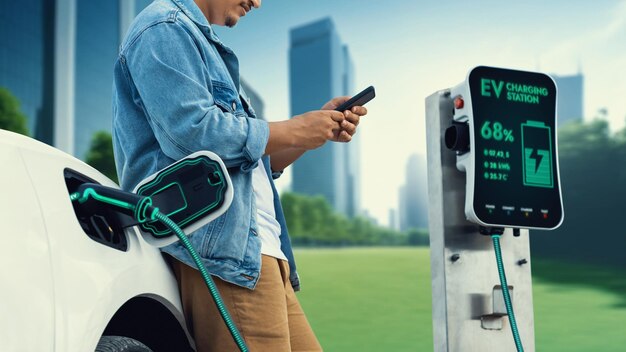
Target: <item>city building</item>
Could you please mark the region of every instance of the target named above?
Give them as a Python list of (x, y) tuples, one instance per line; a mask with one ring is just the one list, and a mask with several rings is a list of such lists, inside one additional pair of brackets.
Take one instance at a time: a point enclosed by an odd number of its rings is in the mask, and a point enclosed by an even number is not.
[(245, 80), (241, 78), (240, 83), (245, 92), (250, 100), (250, 103), (256, 114), (257, 118), (259, 118), (267, 121), (264, 112), (264, 108), (265, 106), (263, 101), (258, 92), (253, 89)]
[[(93, 134), (98, 131), (111, 131), (112, 119), (112, 102), (113, 68), (119, 50), (120, 40), (123, 36), (121, 20), (124, 0), (118, 1), (76, 1), (74, 65), (74, 129), (73, 133), (74, 147), (73, 154), (79, 158), (84, 159), (88, 152)], [(67, 37), (61, 40), (72, 40)]]
[(98, 130), (110, 131), (112, 111), (111, 105), (112, 77), (113, 66), (121, 40), (130, 23), (137, 13), (151, 1), (144, 0), (93, 1), (61, 0), (0, 1), (0, 86), (8, 89), (20, 101), (22, 110), (28, 118), (28, 125), (32, 136), (80, 158), (85, 158), (93, 135)]
[(0, 1), (0, 86), (6, 88), (17, 97), (28, 120), (28, 125), (32, 136), (80, 158), (85, 158), (94, 133), (100, 130), (111, 131), (111, 100), (113, 67), (121, 40), (132, 19), (149, 1), (134, 0), (101, 1), (50, 0)]
[(389, 209), (388, 214), (388, 220), (389, 228), (395, 230), (400, 230), (400, 228), (398, 218), (398, 212), (394, 209)]
[[(0, 86), (8, 89), (21, 102), (21, 109), (27, 117), (31, 136), (82, 159), (86, 158), (93, 135), (98, 131), (112, 131), (112, 99), (113, 69), (120, 45), (133, 20), (153, 0), (120, 0), (98, 1), (57, 0), (0, 1)], [(263, 118), (263, 102), (251, 88), (246, 86), (255, 109)]]
[[(311, 110), (318, 110), (321, 106), (334, 97), (353, 94), (354, 66), (347, 46), (341, 42), (333, 21), (329, 17), (294, 28), (290, 32), (289, 64), (290, 74), (290, 95), (291, 115), (295, 116)], [(304, 154), (292, 167), (292, 191), (303, 194), (324, 196), (336, 210), (351, 217), (360, 214), (360, 184), (359, 139), (357, 134), (351, 143), (327, 143), (322, 147)]]
[(557, 85), (558, 90), (557, 101), (557, 106), (558, 118), (557, 122), (559, 126), (571, 121), (581, 121), (583, 118), (583, 84), (584, 80), (581, 72), (574, 75), (564, 76), (552, 75)]
[(53, 137), (54, 66), (53, 61), (55, 43), (54, 28), (54, 17), (55, 5), (54, 1), (34, 0), (25, 0), (21, 1), (0, 1), (0, 87), (7, 89), (19, 100), (21, 109), (27, 117), (30, 135), (51, 145)]
[(399, 189), (399, 214), (400, 230), (405, 231), (414, 228), (428, 228), (428, 195), (427, 174), (426, 161), (424, 157), (413, 153), (409, 158), (406, 168), (406, 180), (404, 185)]

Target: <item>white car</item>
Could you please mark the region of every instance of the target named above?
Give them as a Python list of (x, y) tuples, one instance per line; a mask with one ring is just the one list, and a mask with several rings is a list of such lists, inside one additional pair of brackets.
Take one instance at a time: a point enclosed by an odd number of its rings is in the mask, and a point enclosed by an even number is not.
[(98, 215), (86, 216), (75, 211), (69, 196), (80, 184), (94, 181), (103, 185), (118, 188), (115, 183), (84, 162), (36, 140), (0, 129), (0, 185), (1, 189), (0, 222), (3, 246), (0, 258), (0, 279), (2, 303), (0, 307), (0, 351), (8, 352), (19, 351), (98, 351), (188, 351), (194, 349), (193, 341), (186, 328), (176, 280), (158, 248), (150, 245), (143, 239), (136, 227), (121, 229), (115, 218), (105, 211)]

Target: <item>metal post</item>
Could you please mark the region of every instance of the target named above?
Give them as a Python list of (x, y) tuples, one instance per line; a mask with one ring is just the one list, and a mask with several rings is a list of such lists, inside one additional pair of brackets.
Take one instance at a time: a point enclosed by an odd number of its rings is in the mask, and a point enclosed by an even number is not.
[[(434, 93), (426, 99), (426, 119), (429, 198), (429, 216), (431, 261), (434, 352), (481, 351), (516, 351), (501, 292), (493, 246), (490, 237), (478, 234), (478, 225), (468, 222), (464, 216), (465, 174), (457, 169), (455, 152), (447, 149), (443, 139), (445, 129), (452, 123), (453, 105), (449, 89)], [(528, 230), (522, 230), (519, 237), (514, 237), (510, 228), (503, 235), (501, 241), (504, 264), (518, 326), (525, 351), (535, 351), (531, 269)]]

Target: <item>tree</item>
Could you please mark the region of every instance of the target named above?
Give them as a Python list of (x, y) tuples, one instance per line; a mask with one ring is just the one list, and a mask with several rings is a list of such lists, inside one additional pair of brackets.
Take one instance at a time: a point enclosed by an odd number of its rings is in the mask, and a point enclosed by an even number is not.
[(428, 246), (429, 244), (429, 234), (427, 230), (426, 229), (422, 229), (412, 228), (407, 231), (407, 235), (408, 239), (407, 240), (409, 245), (422, 246)]
[(292, 193), (284, 193), (280, 198), (293, 244), (300, 245), (341, 246), (352, 245), (407, 245), (407, 239), (406, 234), (375, 225), (368, 219), (362, 217), (348, 218), (342, 214), (336, 213), (326, 199), (321, 196), (309, 196)]
[(623, 253), (626, 243), (626, 238), (623, 234), (624, 202), (626, 198), (626, 128), (612, 135), (606, 120), (595, 120), (588, 122), (579, 121), (566, 124), (558, 129), (559, 164), (561, 180), (564, 211), (564, 221), (562, 226), (548, 234), (544, 232), (533, 232), (531, 243), (533, 255), (570, 261), (626, 266), (626, 258)]
[(89, 151), (87, 155), (86, 162), (90, 165), (98, 170), (115, 182), (118, 183), (118, 182), (112, 144), (112, 137), (110, 133), (103, 131), (98, 131), (93, 135)]
[(18, 99), (14, 96), (6, 89), (0, 87), (0, 128), (25, 135), (29, 135), (26, 116), (20, 111), (20, 105)]

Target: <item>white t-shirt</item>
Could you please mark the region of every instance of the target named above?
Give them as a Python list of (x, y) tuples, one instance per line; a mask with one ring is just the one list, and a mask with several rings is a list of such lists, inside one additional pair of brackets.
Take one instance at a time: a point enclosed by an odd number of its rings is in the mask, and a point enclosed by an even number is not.
[(284, 260), (288, 260), (281, 250), (280, 236), (281, 232), (280, 224), (277, 222), (274, 205), (274, 197), (269, 178), (261, 161), (260, 160), (258, 165), (253, 171), (253, 187), (256, 199), (258, 235), (261, 240), (261, 253), (270, 256)]

